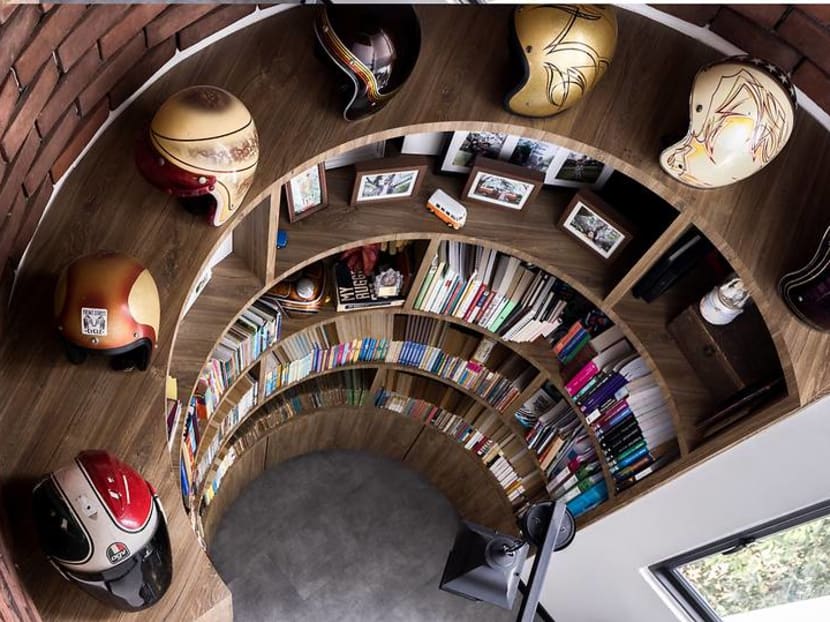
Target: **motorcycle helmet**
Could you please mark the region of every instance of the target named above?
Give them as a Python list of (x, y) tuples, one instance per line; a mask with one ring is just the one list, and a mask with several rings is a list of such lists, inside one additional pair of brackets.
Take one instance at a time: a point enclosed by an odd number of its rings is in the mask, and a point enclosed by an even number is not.
[(695, 76), (690, 97), (690, 125), (685, 138), (665, 149), (660, 155), (660, 164), (665, 172), (680, 182), (698, 188), (720, 187), (745, 179), (764, 167), (781, 152), (791, 135), (797, 107), (795, 90), (787, 74), (771, 63), (747, 56), (734, 56), (712, 63), (700, 69)]
[(99, 352), (112, 357), (111, 362), (114, 369), (126, 369), (134, 367), (144, 371), (147, 367), (157, 340), (160, 320), (160, 307), (158, 291), (154, 279), (148, 270), (136, 260), (122, 253), (110, 252), (98, 252), (74, 260), (60, 275), (56, 289), (54, 309), (57, 327), (63, 339), (70, 362), (77, 364), (83, 362), (90, 351)]
[(221, 226), (241, 204), (252, 183), (258, 160), (259, 150), (258, 135), (251, 115), (243, 103), (231, 93), (215, 86), (199, 85), (179, 91), (164, 102), (155, 115), (146, 134), (139, 139), (136, 154), (138, 168), (150, 183), (181, 199), (188, 209), (195, 212), (206, 212), (213, 226)]
[(547, 117), (558, 113), (575, 104), (600, 80), (610, 65), (617, 44), (617, 22), (614, 10), (611, 6), (584, 5), (528, 5), (515, 8), (512, 26), (512, 51), (514, 60), (521, 68), (522, 79), (504, 98), (505, 107), (509, 112), (530, 117)]
[(80, 452), (72, 464), (54, 471), (36, 485), (33, 492), (33, 511), (36, 528), (43, 548), (53, 566), (67, 579), (97, 599), (117, 609), (131, 612), (144, 609), (158, 602), (167, 590), (172, 580), (172, 556), (164, 513), (154, 489), (136, 471), (107, 452), (99, 449)]
[(370, 115), (382, 109), (403, 85), (413, 71), (419, 54), (421, 38), (419, 21), (413, 7), (409, 5), (376, 6), (372, 5), (322, 6), (315, 21), (315, 33), (319, 47), (338, 70), (346, 102), (343, 115), (347, 121), (353, 121)]

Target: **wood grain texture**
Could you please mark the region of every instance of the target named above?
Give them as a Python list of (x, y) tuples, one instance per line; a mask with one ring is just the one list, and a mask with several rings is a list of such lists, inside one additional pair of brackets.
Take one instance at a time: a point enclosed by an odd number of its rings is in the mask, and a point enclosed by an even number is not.
[[(359, 123), (345, 124), (339, 116), (332, 80), (312, 54), (311, 8), (293, 9), (245, 29), (182, 62), (144, 92), (103, 134), (69, 177), (40, 226), (21, 269), (0, 354), (0, 384), (5, 398), (0, 406), (0, 470), (3, 487), (21, 510), (10, 517), (14, 560), (44, 620), (196, 620), (215, 606), (227, 608), (228, 592), (197, 545), (179, 501), (177, 477), (167, 457), (163, 419), (163, 385), (174, 338), (177, 342), (174, 372), (183, 391), (191, 391), (200, 367), (223, 329), (262, 286), (246, 265), (228, 292), (213, 281), (215, 308), (204, 293), (188, 317), (198, 318), (204, 305), (204, 322), (184, 322), (176, 335), (183, 303), (221, 237), (242, 222), (248, 212), (296, 172), (352, 147), (414, 131), (495, 130), (551, 141), (602, 159), (666, 199), (709, 237), (747, 283), (776, 343), (790, 398), (700, 448), (624, 493), (617, 501), (628, 502), (667, 479), (830, 390), (830, 338), (798, 324), (774, 292), (778, 275), (807, 261), (827, 223), (826, 206), (830, 201), (830, 138), (816, 122), (800, 111), (789, 146), (761, 173), (727, 188), (703, 191), (681, 186), (661, 172), (656, 159), (665, 137), (686, 131), (689, 86), (699, 66), (719, 55), (675, 32), (625, 11), (619, 14), (620, 37), (615, 59), (605, 77), (577, 106), (551, 119), (531, 120), (513, 116), (500, 109), (506, 69), (509, 7), (418, 6), (423, 32), (422, 54), (409, 82), (381, 113)], [(173, 586), (161, 604), (141, 614), (118, 614), (72, 589), (46, 565), (31, 534), (27, 497), (33, 481), (90, 446), (109, 449), (140, 470), (159, 489), (170, 523), (175, 569)], [(253, 112), (262, 141), (262, 158), (248, 199), (225, 229), (212, 229), (140, 178), (127, 145), (171, 93), (199, 82), (214, 84), (237, 94)], [(150, 268), (159, 286), (163, 310), (159, 346), (147, 374), (115, 374), (97, 359), (75, 368), (64, 361), (49, 319), (55, 275), (72, 258), (101, 248), (132, 253)], [(183, 354), (192, 339), (207, 344), (191, 355)]]

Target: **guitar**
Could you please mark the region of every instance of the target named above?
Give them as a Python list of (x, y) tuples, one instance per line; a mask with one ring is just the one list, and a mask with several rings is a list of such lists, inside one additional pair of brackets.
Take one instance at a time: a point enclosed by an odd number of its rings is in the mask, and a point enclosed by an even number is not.
[(812, 328), (822, 331), (830, 331), (830, 227), (828, 227), (821, 239), (815, 254), (805, 266), (798, 270), (786, 274), (781, 277), (778, 287), (779, 293), (790, 310), (803, 322)]

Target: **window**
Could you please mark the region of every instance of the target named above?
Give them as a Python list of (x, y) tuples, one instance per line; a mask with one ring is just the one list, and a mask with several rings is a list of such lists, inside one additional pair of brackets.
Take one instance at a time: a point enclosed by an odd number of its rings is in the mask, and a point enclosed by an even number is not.
[(693, 620), (704, 622), (824, 622), (830, 619), (830, 500), (655, 565), (650, 570)]

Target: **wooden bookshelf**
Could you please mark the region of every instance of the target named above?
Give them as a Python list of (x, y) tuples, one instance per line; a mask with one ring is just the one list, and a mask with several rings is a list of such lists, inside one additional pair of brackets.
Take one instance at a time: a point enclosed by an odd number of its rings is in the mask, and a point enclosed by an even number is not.
[[(180, 501), (177, 470), (170, 467), (162, 423), (165, 372), (178, 378), (181, 397), (186, 402), (200, 371), (227, 326), (265, 287), (320, 255), (383, 236), (428, 239), (449, 233), (420, 208), (402, 209), (403, 225), (391, 222), (398, 208), (361, 221), (364, 208), (349, 210), (336, 195), (332, 207), (288, 228), (289, 247), (273, 254), (281, 185), (298, 172), (354, 147), (419, 131), (498, 131), (553, 142), (602, 160), (661, 198), (677, 213), (661, 234), (645, 233), (649, 248), (636, 247), (613, 268), (598, 270), (589, 256), (581, 266), (548, 253), (548, 245), (528, 246), (532, 206), (526, 209), (528, 221), (513, 235), (498, 210), (472, 209), (468, 226), (456, 235), (542, 258), (541, 266), (569, 282), (621, 326), (640, 352), (653, 361), (677, 410), (678, 422), (695, 419), (684, 414), (684, 373), (660, 366), (676, 356), (657, 318), (666, 316), (628, 298), (630, 289), (683, 227), (694, 224), (717, 248), (748, 285), (775, 345), (788, 394), (718, 436), (701, 442), (691, 439), (680, 458), (585, 516), (594, 521), (830, 391), (830, 337), (803, 326), (788, 311), (774, 289), (780, 274), (807, 261), (827, 223), (825, 206), (830, 200), (830, 181), (823, 172), (830, 159), (830, 135), (802, 110), (797, 115), (793, 134), (785, 150), (760, 173), (729, 187), (703, 191), (683, 186), (662, 173), (656, 158), (663, 137), (686, 130), (689, 87), (698, 68), (721, 54), (641, 16), (619, 10), (619, 42), (614, 60), (604, 79), (574, 108), (548, 119), (524, 119), (501, 109), (502, 76), (508, 60), (507, 36), (511, 7), (417, 6), (424, 38), (418, 65), (403, 90), (382, 112), (358, 124), (342, 122), (329, 75), (313, 55), (312, 7), (292, 9), (251, 26), (183, 61), (150, 86), (106, 129), (62, 185), (40, 224), (17, 277), (6, 336), (0, 346), (0, 385), (9, 388), (0, 407), (3, 472), (10, 481), (29, 481), (61, 465), (87, 447), (107, 447), (141, 471), (159, 490), (167, 514), (176, 567), (170, 593), (160, 604), (141, 614), (119, 614), (66, 587), (65, 581), (47, 566), (33, 536), (27, 509), (10, 518), (15, 562), (43, 618), (76, 621), (94, 619), (140, 620), (199, 619), (228, 605), (229, 593), (198, 545)], [(162, 102), (172, 93), (198, 82), (216, 84), (238, 95), (251, 110), (260, 135), (261, 160), (248, 198), (224, 228), (211, 228), (141, 179), (124, 138), (138, 135)], [(50, 325), (55, 275), (76, 256), (104, 248), (130, 253), (149, 267), (158, 285), (163, 309), (158, 348), (148, 373), (114, 374), (98, 359), (76, 368), (65, 363)], [(211, 282), (185, 317), (181, 309), (212, 254), (226, 235), (234, 235), (234, 254), (214, 268)], [(331, 176), (337, 196), (349, 183)], [(556, 196), (539, 208), (552, 217)], [(447, 189), (456, 190), (462, 179), (448, 178)], [(569, 249), (568, 241), (557, 238), (556, 248)], [(315, 229), (330, 237), (314, 242)], [(332, 225), (345, 228), (340, 238)], [(304, 449), (298, 433), (295, 448)], [(492, 505), (502, 503), (494, 491)]]

